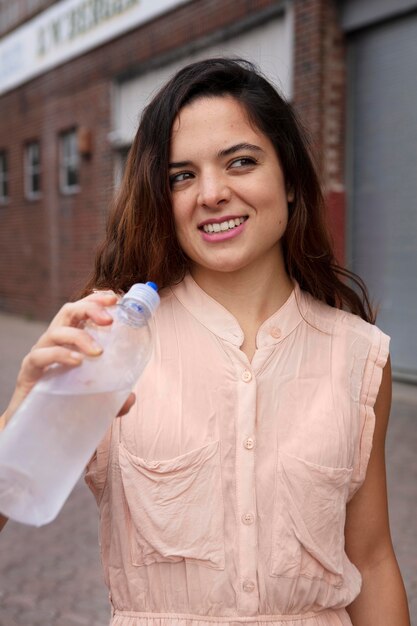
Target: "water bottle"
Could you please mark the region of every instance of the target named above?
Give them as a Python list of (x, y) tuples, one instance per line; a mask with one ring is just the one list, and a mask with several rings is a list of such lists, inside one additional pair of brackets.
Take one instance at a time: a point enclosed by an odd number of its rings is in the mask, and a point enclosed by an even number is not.
[(101, 356), (91, 357), (85, 356), (81, 364), (74, 368), (61, 365), (52, 365), (27, 396), (0, 435), (0, 513), (18, 522), (40, 526), (55, 519), (104, 435), (126, 400), (149, 359), (152, 347), (149, 320), (159, 304), (156, 284), (134, 284), (118, 304), (107, 309), (114, 319), (110, 326), (96, 326), (89, 322), (85, 329), (103, 349)]

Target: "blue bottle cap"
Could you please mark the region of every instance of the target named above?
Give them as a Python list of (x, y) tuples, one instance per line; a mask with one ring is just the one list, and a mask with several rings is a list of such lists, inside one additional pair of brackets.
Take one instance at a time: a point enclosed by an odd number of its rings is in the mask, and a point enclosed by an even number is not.
[(145, 284), (141, 283), (134, 284), (124, 296), (122, 302), (127, 303), (127, 301), (135, 301), (141, 308), (145, 307), (151, 316), (155, 312), (160, 302), (159, 294), (157, 292), (155, 283), (149, 282)]
[(151, 281), (145, 282), (147, 283), (145, 284), (149, 286), (157, 292), (158, 291), (158, 287), (157, 284)]

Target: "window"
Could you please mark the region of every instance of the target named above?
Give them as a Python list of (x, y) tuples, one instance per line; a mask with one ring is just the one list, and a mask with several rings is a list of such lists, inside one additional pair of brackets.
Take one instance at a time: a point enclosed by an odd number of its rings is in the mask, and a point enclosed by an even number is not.
[(60, 138), (60, 170), (59, 174), (60, 180), (60, 189), (62, 193), (67, 194), (77, 193), (79, 190), (79, 157), (77, 137), (77, 133), (75, 129), (62, 134)]
[(41, 171), (40, 150), (40, 146), (39, 142), (32, 142), (26, 145), (24, 165), (25, 173), (25, 194), (28, 199), (36, 199), (40, 197), (41, 193)]
[(125, 171), (128, 154), (129, 154), (130, 146), (122, 146), (115, 154), (115, 159), (114, 180), (114, 184), (115, 190), (119, 188)]
[(4, 151), (0, 151), (0, 203), (6, 203), (9, 198), (9, 191), (8, 186), (9, 177), (7, 157), (7, 153)]

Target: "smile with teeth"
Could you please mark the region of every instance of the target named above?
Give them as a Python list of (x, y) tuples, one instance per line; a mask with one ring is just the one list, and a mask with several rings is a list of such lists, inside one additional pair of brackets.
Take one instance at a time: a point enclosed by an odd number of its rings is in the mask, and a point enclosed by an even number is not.
[(202, 230), (207, 233), (215, 233), (224, 232), (237, 227), (241, 225), (245, 220), (246, 222), (247, 217), (241, 217), (239, 218), (232, 219), (219, 223), (212, 223), (206, 224), (202, 226)]

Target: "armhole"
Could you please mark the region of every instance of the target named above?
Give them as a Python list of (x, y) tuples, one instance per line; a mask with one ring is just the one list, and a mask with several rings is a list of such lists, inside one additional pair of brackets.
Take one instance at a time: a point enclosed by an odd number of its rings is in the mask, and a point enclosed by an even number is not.
[(373, 436), (375, 427), (375, 414), (374, 407), (381, 383), (383, 370), (388, 358), (390, 338), (375, 326), (372, 326), (371, 343), (370, 349), (364, 365), (362, 383), (359, 398), (359, 419), (360, 423), (359, 432), (359, 436), (350, 487), (349, 500), (364, 482), (372, 447)]
[(110, 454), (111, 441), (115, 424), (118, 420), (115, 419), (98, 446), (93, 456), (87, 465), (84, 476), (84, 480), (92, 492), (99, 506), (107, 480), (108, 467)]

